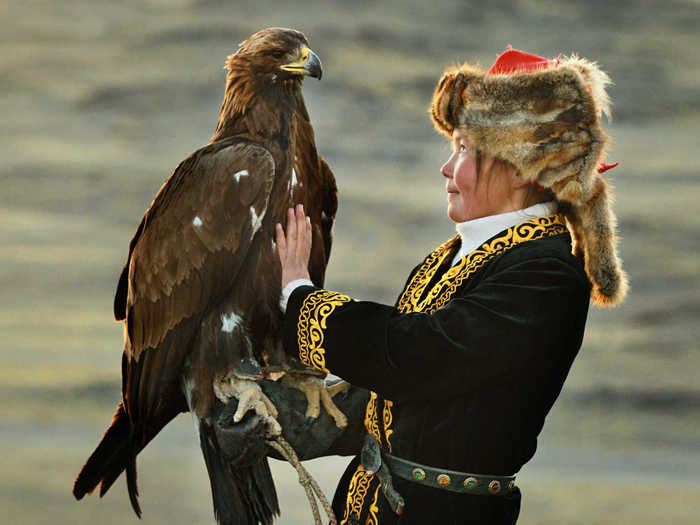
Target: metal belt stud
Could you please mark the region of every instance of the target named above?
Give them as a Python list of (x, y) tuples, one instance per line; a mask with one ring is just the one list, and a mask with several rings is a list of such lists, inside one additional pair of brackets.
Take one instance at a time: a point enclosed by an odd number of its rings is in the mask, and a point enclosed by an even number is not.
[(477, 478), (473, 477), (470, 476), (464, 480), (464, 487), (469, 490), (473, 490), (474, 489), (478, 486), (478, 482)]
[(492, 494), (496, 494), (500, 491), (501, 487), (501, 485), (499, 481), (498, 480), (494, 480), (489, 483), (488, 488), (489, 492)]
[(414, 468), (412, 471), (413, 478), (418, 481), (424, 481), (426, 477), (425, 471), (423, 469), (419, 468)]
[(444, 474), (439, 474), (437, 477), (437, 483), (442, 487), (446, 487), (450, 485), (451, 479), (449, 475), (442, 473)]

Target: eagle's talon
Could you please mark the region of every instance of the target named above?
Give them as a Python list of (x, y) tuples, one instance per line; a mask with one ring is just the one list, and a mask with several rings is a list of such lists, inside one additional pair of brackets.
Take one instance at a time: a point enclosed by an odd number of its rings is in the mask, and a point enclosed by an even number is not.
[(306, 432), (316, 420), (316, 418), (312, 417), (307, 417), (304, 423), (298, 426), (295, 430), (296, 432), (301, 433)]
[(301, 373), (288, 372), (281, 380), (283, 385), (300, 390), (305, 394), (307, 400), (306, 421), (300, 428), (307, 431), (311, 423), (320, 416), (321, 404), (334, 420), (337, 427), (342, 428), (346, 427), (348, 423), (346, 417), (337, 407), (331, 397), (340, 392), (347, 392), (350, 386), (348, 382), (341, 381), (330, 386), (327, 386), (324, 379)]
[(351, 385), (348, 381), (340, 380), (335, 383), (327, 387), (327, 391), (330, 397), (332, 398), (339, 394), (343, 394), (343, 397), (345, 397), (349, 391), (351, 386)]
[(213, 386), (215, 395), (222, 403), (227, 404), (231, 398), (236, 398), (239, 402), (233, 417), (233, 423), (239, 423), (244, 417), (247, 412), (252, 411), (267, 423), (267, 436), (279, 436), (283, 430), (277, 421), (278, 411), (272, 402), (263, 392), (258, 383), (252, 380), (239, 378), (233, 372), (216, 379)]

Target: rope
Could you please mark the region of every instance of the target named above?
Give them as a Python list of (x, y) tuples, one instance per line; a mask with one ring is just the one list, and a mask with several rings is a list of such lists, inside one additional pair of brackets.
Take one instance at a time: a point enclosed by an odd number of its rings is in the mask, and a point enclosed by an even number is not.
[(330, 525), (337, 525), (337, 521), (331, 506), (317, 482), (303, 466), (299, 460), (297, 454), (289, 443), (280, 435), (266, 443), (276, 450), (294, 467), (298, 474), (299, 478), (299, 482), (305, 490), (314, 518), (315, 525), (322, 525), (319, 509), (315, 496), (320, 501), (329, 520)]

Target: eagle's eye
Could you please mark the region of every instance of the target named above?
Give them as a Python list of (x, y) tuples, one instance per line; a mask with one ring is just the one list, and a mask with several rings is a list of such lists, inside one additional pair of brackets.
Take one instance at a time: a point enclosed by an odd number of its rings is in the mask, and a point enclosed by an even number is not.
[(281, 50), (275, 50), (270, 52), (270, 55), (275, 58), (278, 59), (285, 55), (285, 52)]

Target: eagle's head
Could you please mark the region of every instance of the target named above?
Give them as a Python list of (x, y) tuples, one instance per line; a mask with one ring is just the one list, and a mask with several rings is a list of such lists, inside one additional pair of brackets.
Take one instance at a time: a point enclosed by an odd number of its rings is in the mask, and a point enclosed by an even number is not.
[(228, 57), (227, 68), (231, 71), (240, 64), (244, 64), (249, 68), (247, 72), (258, 80), (269, 82), (283, 82), (289, 80), (302, 80), (304, 76), (308, 76), (320, 79), (322, 75), (322, 68), (320, 59), (309, 47), (308, 41), (302, 33), (293, 29), (281, 28), (266, 28), (254, 34), (240, 44), (237, 52)]
[[(242, 129), (238, 122), (241, 117), (248, 115), (257, 107), (263, 113), (269, 112), (271, 107), (277, 113), (284, 108), (290, 109), (301, 100), (300, 91), (304, 77), (309, 76), (320, 79), (322, 75), (321, 61), (309, 47), (306, 38), (302, 33), (295, 30), (283, 28), (266, 28), (254, 34), (240, 44), (238, 50), (233, 54), (228, 56), (226, 64), (227, 76), (225, 93), (216, 130), (211, 140), (216, 140), (232, 133), (240, 133)], [(255, 125), (254, 133), (261, 134), (261, 126), (269, 128), (271, 124), (268, 117), (259, 116), (250, 119), (243, 126)]]

